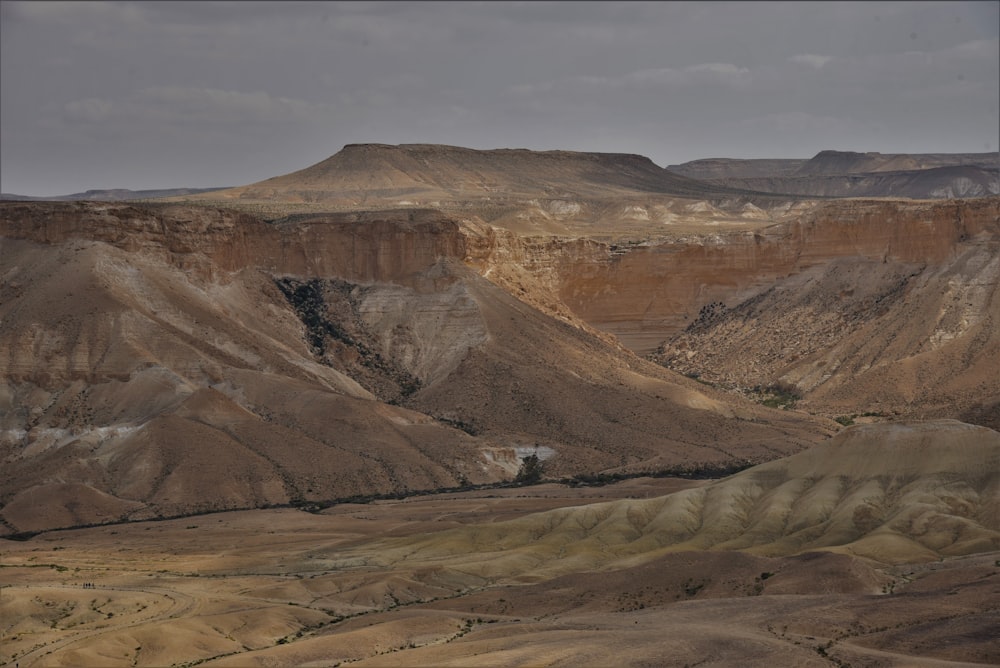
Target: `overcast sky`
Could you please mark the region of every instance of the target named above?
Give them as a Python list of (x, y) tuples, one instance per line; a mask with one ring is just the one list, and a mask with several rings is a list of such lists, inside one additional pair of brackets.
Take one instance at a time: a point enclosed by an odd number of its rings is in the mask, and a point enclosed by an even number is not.
[(778, 2), (774, 3), (434, 2), (1, 2), (0, 9), (0, 192), (36, 195), (66, 194), (93, 188), (157, 188), (243, 185), (314, 164), (351, 143), (440, 143), (479, 148), (525, 148), (640, 153), (662, 166), (705, 157), (810, 157), (822, 149), (893, 152), (997, 152), (1000, 139), (1000, 2)]

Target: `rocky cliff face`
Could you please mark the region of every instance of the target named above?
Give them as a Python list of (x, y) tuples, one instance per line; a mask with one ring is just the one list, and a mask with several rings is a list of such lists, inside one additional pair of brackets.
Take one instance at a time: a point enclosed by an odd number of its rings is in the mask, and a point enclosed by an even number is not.
[(381, 213), (344, 213), (307, 217), (294, 223), (269, 225), (250, 215), (222, 209), (176, 206), (161, 207), (79, 202), (62, 205), (8, 203), (2, 206), (3, 236), (54, 245), (79, 238), (108, 244), (124, 251), (168, 262), (181, 268), (202, 271), (209, 278), (212, 271), (234, 272), (247, 267), (260, 267), (275, 273), (327, 275), (361, 281), (396, 281), (433, 265), (440, 256), (462, 257), (464, 247), (457, 223), (439, 212), (424, 210), (407, 211), (401, 214)]
[(643, 353), (694, 321), (702, 307), (715, 301), (738, 302), (758, 294), (778, 281), (837, 258), (861, 258), (911, 263), (938, 264), (952, 256), (960, 243), (982, 235), (995, 235), (1000, 199), (985, 199), (942, 203), (852, 200), (822, 204), (787, 221), (759, 231), (687, 236), (663, 242), (614, 245), (574, 240), (560, 246), (559, 252), (545, 251), (519, 265), (532, 268), (576, 316), (594, 326), (616, 334), (628, 347)]

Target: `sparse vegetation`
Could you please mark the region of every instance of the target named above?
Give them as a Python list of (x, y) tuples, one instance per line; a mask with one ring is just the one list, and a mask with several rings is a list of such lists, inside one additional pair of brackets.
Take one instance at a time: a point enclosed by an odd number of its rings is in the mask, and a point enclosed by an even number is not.
[(520, 468), (515, 478), (514, 482), (519, 485), (526, 485), (535, 484), (541, 481), (544, 473), (544, 464), (537, 454), (534, 453), (522, 458)]
[(837, 416), (833, 418), (835, 421), (844, 426), (851, 426), (857, 423), (856, 422), (857, 418), (882, 418), (886, 417), (884, 413), (868, 411), (863, 413)]
[(688, 579), (683, 586), (683, 591), (687, 597), (695, 597), (708, 583), (708, 581), (703, 579), (698, 580)]
[(698, 480), (705, 480), (721, 478), (737, 473), (753, 466), (758, 462), (743, 461), (727, 463), (710, 463), (698, 462), (650, 471), (627, 473), (618, 472), (610, 473), (599, 472), (578, 474), (569, 479), (563, 479), (558, 482), (571, 486), (602, 486), (612, 484), (626, 480), (644, 477), (660, 478), (669, 477)]
[(794, 385), (782, 382), (777, 382), (765, 387), (757, 386), (752, 389), (760, 397), (759, 401), (764, 405), (773, 408), (781, 408), (787, 410), (794, 408), (797, 402), (802, 399), (801, 393)]

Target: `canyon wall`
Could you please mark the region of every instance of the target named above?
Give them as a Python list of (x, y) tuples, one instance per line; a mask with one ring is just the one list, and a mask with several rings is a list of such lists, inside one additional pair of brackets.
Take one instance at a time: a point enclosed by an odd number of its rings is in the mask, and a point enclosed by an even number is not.
[(622, 344), (679, 372), (733, 389), (785, 388), (803, 409), (848, 420), (863, 414), (917, 418), (954, 418), (1000, 428), (1000, 376), (996, 364), (1000, 343), (1000, 198), (950, 201), (849, 200), (823, 203), (763, 230), (681, 237), (666, 241), (615, 246), (586, 239), (530, 238), (491, 229), (468, 243), (469, 261), (485, 276), (525, 299), (583, 326), (615, 335)]
[(397, 213), (343, 213), (312, 217), (295, 223), (269, 225), (252, 216), (230, 210), (179, 206), (157, 207), (89, 203), (41, 204), (5, 203), (0, 210), (3, 237), (56, 245), (71, 239), (85, 239), (109, 244), (125, 251), (165, 260), (180, 268), (210, 275), (212, 271), (234, 272), (252, 266), (279, 274), (334, 276), (357, 281), (394, 281), (415, 274), (434, 264), (441, 257), (462, 258), (465, 246), (456, 222), (437, 211), (420, 210)]
[(277, 275), (325, 276), (360, 282), (408, 282), (443, 257), (461, 261), (521, 299), (578, 326), (590, 326), (615, 335), (628, 347), (643, 355), (696, 320), (703, 306), (716, 302), (735, 304), (763, 291), (777, 281), (838, 258), (851, 257), (920, 264), (939, 264), (955, 254), (957, 246), (977, 236), (1000, 234), (1000, 198), (946, 201), (847, 200), (821, 203), (790, 220), (758, 231), (684, 236), (666, 241), (614, 245), (583, 238), (521, 236), (502, 228), (470, 222), (462, 223), (435, 210), (383, 213), (352, 213), (317, 215), (292, 223), (269, 225), (245, 214), (212, 209), (169, 207), (160, 214), (122, 205), (94, 205), (81, 217), (78, 203), (53, 207), (42, 216), (26, 205), (7, 204), (1, 213), (6, 237), (54, 243), (76, 236), (107, 242), (129, 252), (144, 251), (163, 256), (181, 268), (207, 272), (255, 266)]
[(521, 265), (542, 279), (575, 315), (595, 327), (613, 333), (628, 347), (643, 355), (697, 319), (702, 306), (715, 302), (735, 304), (763, 291), (777, 281), (838, 258), (852, 257), (922, 264), (940, 264), (955, 254), (957, 246), (975, 237), (1000, 234), (1000, 198), (940, 202), (913, 202), (870, 200), (850, 200), (822, 203), (793, 220), (758, 231), (682, 237), (671, 241), (618, 247), (582, 240), (567, 241), (552, 253), (551, 242), (524, 240)]

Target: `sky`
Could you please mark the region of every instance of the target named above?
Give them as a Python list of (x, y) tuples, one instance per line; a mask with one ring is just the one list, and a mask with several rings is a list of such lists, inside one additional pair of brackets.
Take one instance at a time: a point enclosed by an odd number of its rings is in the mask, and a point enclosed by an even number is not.
[(664, 166), (701, 158), (808, 158), (825, 149), (896, 153), (997, 151), (1000, 146), (1000, 2), (413, 2), (69, 2), (0, 0), (0, 192), (46, 196), (109, 188), (139, 189), (244, 185), (313, 165), (352, 143), (439, 143), (483, 149), (517, 148), (639, 153)]

